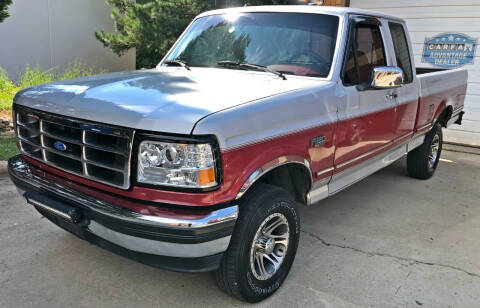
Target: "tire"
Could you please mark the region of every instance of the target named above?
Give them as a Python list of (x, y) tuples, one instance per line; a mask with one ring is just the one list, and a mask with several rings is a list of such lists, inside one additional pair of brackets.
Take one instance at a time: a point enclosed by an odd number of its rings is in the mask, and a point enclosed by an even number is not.
[[(300, 229), (300, 222), (296, 203), (290, 194), (280, 187), (259, 183), (252, 187), (240, 202), (240, 212), (230, 244), (215, 275), (218, 286), (227, 293), (241, 300), (252, 303), (258, 302), (273, 294), (280, 287), (287, 276), (295, 257), (298, 246)], [(279, 264), (276, 268), (273, 262), (269, 261), (275, 259)], [(259, 265), (259, 261), (263, 262), (263, 270)], [(277, 227), (269, 230), (275, 223)], [(266, 236), (271, 233), (274, 238)]]
[(441, 154), (443, 143), (442, 126), (437, 122), (430, 131), (426, 134), (424, 142), (422, 145), (408, 153), (407, 158), (407, 169), (409, 176), (419, 179), (428, 179), (432, 177), (437, 167)]

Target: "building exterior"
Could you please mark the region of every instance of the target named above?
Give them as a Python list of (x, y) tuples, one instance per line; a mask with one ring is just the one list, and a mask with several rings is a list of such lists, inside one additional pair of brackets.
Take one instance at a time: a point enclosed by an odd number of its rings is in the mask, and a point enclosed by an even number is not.
[(480, 146), (480, 51), (478, 51), (480, 42), (480, 0), (474, 0), (389, 0), (350, 0), (350, 6), (360, 8), (379, 11), (400, 17), (406, 20), (413, 44), (416, 66), (420, 68), (451, 68), (462, 67), (467, 69), (469, 73), (469, 81), (466, 99), (464, 120), (462, 126), (454, 125), (444, 132), (446, 140), (459, 143)]
[(64, 69), (70, 64), (77, 60), (91, 66), (112, 71), (135, 69), (135, 50), (130, 51), (123, 56), (119, 57), (106, 48), (94, 37), (94, 32), (103, 29), (113, 32), (113, 22), (110, 16), (110, 8), (104, 1), (96, 0), (37, 0), (33, 1), (23, 0), (16, 0), (9, 8), (11, 16), (0, 24), (0, 66), (7, 70), (11, 78), (16, 78), (19, 72), (28, 64), (32, 66), (38, 65), (43, 69)]

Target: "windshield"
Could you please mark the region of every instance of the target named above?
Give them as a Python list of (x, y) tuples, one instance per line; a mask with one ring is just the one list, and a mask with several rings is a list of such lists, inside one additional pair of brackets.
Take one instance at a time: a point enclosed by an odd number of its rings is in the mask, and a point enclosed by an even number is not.
[(165, 60), (179, 60), (184, 61), (191, 67), (213, 67), (224, 68), (217, 62), (226, 61), (232, 61), (240, 63), (247, 63), (265, 66), (272, 70), (292, 75), (319, 77), (327, 77), (329, 73), (335, 48), (339, 20), (336, 16), (317, 14), (287, 13), (237, 13), (233, 14), (213, 15), (197, 19)]

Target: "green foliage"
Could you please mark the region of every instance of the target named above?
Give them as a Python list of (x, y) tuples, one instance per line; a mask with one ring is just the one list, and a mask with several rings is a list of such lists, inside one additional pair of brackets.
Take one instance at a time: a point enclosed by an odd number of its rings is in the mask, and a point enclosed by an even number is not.
[(4, 21), (3, 20), (10, 16), (9, 12), (8, 11), (8, 6), (12, 4), (12, 0), (0, 0), (0, 23)]
[(192, 65), (199, 65), (216, 66), (218, 61), (229, 60), (239, 62), (244, 62), (246, 57), (245, 51), (252, 39), (247, 35), (241, 35), (238, 37), (233, 33), (228, 31), (228, 28), (221, 24), (214, 26), (212, 26), (204, 31), (189, 43), (179, 59), (186, 61)]
[(106, 0), (112, 7), (111, 16), (114, 21), (116, 33), (108, 33), (102, 30), (95, 33), (97, 39), (119, 56), (132, 48), (136, 48), (137, 68), (152, 68), (160, 61), (193, 18), (200, 13), (214, 8), (215, 4), (219, 7), (242, 6), (247, 5), (288, 4), (290, 0), (173, 0), (139, 0), (135, 2), (128, 0)]
[(13, 82), (9, 79), (6, 71), (0, 67), (0, 112), (8, 112), (11, 108), (13, 98), (16, 93), (19, 89)]
[(19, 74), (18, 79), (16, 83), (9, 79), (6, 71), (0, 67), (0, 112), (5, 113), (10, 113), (14, 96), (21, 89), (30, 87), (58, 80), (63, 80), (86, 76), (106, 72), (105, 70), (97, 70), (94, 66), (90, 67), (80, 61), (76, 61), (68, 67), (65, 71), (54, 73), (54, 69), (42, 70), (39, 66), (33, 67), (27, 64), (25, 70)]
[(0, 161), (9, 159), (11, 157), (19, 153), (18, 149), (16, 145), (16, 138), (14, 137), (0, 137)]
[(51, 69), (46, 71), (42, 71), (38, 65), (32, 69), (28, 63), (25, 70), (19, 74), (19, 79), (18, 86), (21, 88), (25, 88), (45, 83), (51, 82), (55, 79)]
[(127, 0), (106, 0), (112, 7), (111, 15), (114, 20), (116, 33), (108, 33), (103, 30), (95, 33), (96, 37), (107, 47), (118, 55), (122, 55), (128, 50), (132, 48), (136, 48), (137, 58), (137, 67), (143, 67), (150, 68), (155, 66), (166, 53), (178, 37), (185, 29), (194, 16), (207, 9), (211, 8), (209, 1), (199, 0), (141, 0), (134, 2)]
[(108, 71), (104, 70), (100, 70), (98, 69), (94, 66), (88, 66), (84, 63), (80, 61), (76, 61), (62, 73), (57, 75), (55, 78), (57, 80), (62, 80), (71, 79), (75, 78), (88, 76), (96, 74), (105, 73)]

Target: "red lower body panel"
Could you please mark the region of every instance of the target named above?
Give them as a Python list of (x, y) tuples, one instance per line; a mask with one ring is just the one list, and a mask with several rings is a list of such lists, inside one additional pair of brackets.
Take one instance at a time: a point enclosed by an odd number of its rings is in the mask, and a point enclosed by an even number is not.
[[(216, 190), (208, 192), (177, 192), (138, 186), (134, 186), (129, 190), (123, 190), (96, 182), (56, 169), (31, 158), (24, 156), (25, 160), (33, 166), (37, 167), (37, 172), (46, 171), (45, 176), (50, 176), (52, 180), (62, 182), (87, 192), (104, 200), (111, 201), (141, 213), (155, 215), (161, 208), (132, 201), (136, 200), (185, 206), (200, 207), (210, 206), (231, 201), (235, 199), (241, 187), (252, 173), (261, 166), (285, 156), (301, 157), (307, 160), (312, 172), (314, 182), (329, 177), (334, 173), (338, 173), (387, 150), (396, 144), (407, 141), (412, 135), (409, 131), (412, 124), (416, 102), (398, 106), (398, 116), (393, 108), (336, 123), (332, 123), (261, 141), (237, 148), (221, 152), (223, 181), (221, 186)], [(419, 112), (416, 127), (433, 119), (434, 114), (424, 112), (426, 107), (433, 103), (440, 107), (439, 97), (457, 97), (455, 93), (463, 90), (459, 88), (452, 92), (434, 95), (430, 97), (423, 98), (418, 108)], [(319, 145), (311, 142), (319, 137), (326, 142)], [(329, 171), (332, 166), (336, 167), (334, 171)], [(355, 159), (363, 155), (362, 159)]]

